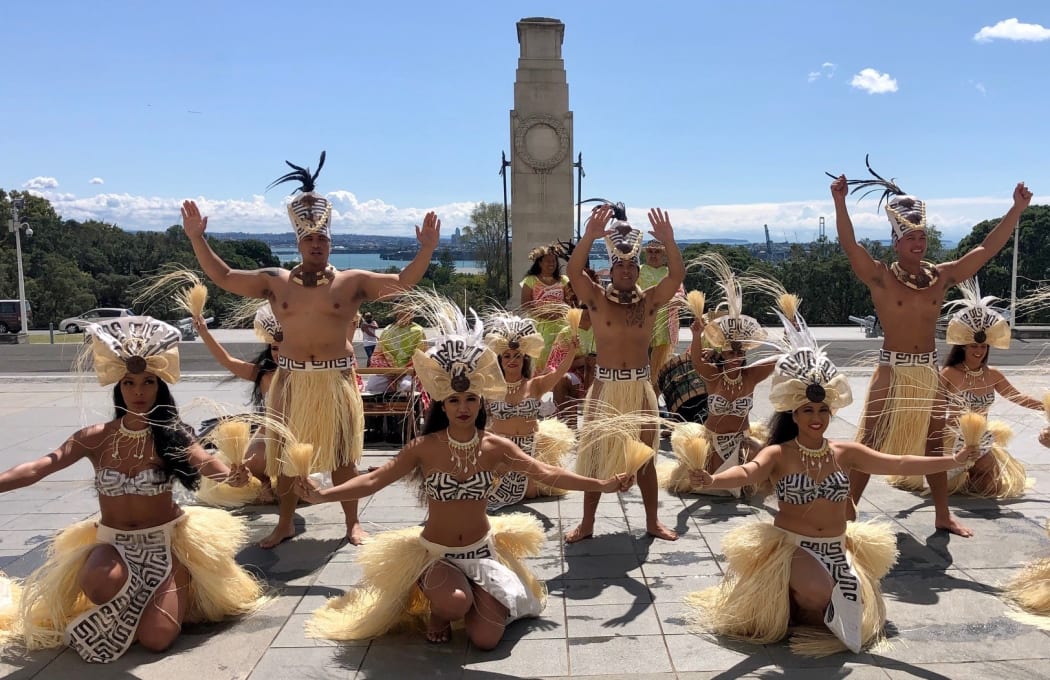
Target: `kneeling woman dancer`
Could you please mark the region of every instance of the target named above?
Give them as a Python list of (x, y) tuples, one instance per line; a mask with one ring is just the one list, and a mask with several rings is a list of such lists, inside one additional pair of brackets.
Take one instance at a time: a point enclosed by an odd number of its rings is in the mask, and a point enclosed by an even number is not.
[(441, 318), (435, 319), (442, 333), (430, 350), (415, 352), (413, 363), (424, 388), (433, 398), (423, 435), (406, 446), (395, 458), (378, 469), (326, 490), (312, 489), (300, 478), (296, 491), (313, 503), (363, 498), (410, 474), (420, 478), (420, 491), (429, 509), (425, 526), (387, 532), (368, 540), (358, 554), (364, 570), (363, 581), (345, 595), (329, 601), (306, 625), (309, 635), (334, 639), (363, 639), (381, 635), (401, 622), (426, 618), (426, 638), (433, 643), (449, 641), (452, 622), (462, 619), (469, 639), (480, 649), (493, 649), (501, 640), (506, 624), (518, 618), (538, 615), (544, 606), (545, 588), (527, 569), (522, 559), (537, 552), (544, 537), (539, 523), (531, 516), (515, 514), (489, 518), (485, 506), (505, 474), (518, 473), (550, 487), (597, 492), (625, 490), (632, 480), (623, 474), (604, 481), (583, 477), (532, 458), (507, 439), (485, 431), (486, 416), (483, 402), (488, 399), (504, 400), (507, 387), (494, 352), (486, 347), (480, 321), (470, 328), (462, 314), (449, 303), (436, 303)]
[(261, 603), (262, 586), (233, 560), (246, 540), (245, 523), (220, 509), (177, 506), (171, 491), (175, 480), (192, 491), (202, 475), (243, 486), (249, 477), (243, 465), (232, 471), (193, 441), (190, 428), (180, 420), (168, 386), (179, 380), (178, 329), (149, 317), (124, 317), (85, 327), (100, 385), (114, 384), (115, 419), (84, 428), (47, 456), (0, 473), (0, 493), (28, 486), (84, 458), (92, 463), (101, 517), (76, 523), (56, 536), (45, 564), (12, 590), (16, 594), (7, 615), (0, 615), (10, 626), (0, 632), (0, 641), (18, 641), (31, 650), (69, 644), (88, 662), (108, 663), (122, 656), (134, 641), (153, 651), (164, 651), (177, 639), (183, 622), (216, 621), (253, 610)]
[(689, 595), (686, 602), (695, 608), (694, 618), (708, 631), (761, 644), (783, 640), (792, 625), (805, 626), (792, 636), (791, 649), (803, 655), (821, 656), (849, 649), (855, 652), (882, 639), (886, 613), (879, 582), (896, 560), (895, 538), (888, 527), (846, 520), (846, 506), (849, 500), (849, 471), (854, 468), (870, 474), (923, 474), (941, 472), (978, 455), (977, 447), (962, 449), (952, 458), (887, 455), (853, 442), (832, 442), (824, 438), (833, 411), (852, 402), (848, 381), (819, 349), (799, 315), (795, 326), (782, 316), (788, 339), (788, 350), (777, 362), (770, 396), (776, 411), (770, 426), (770, 442), (751, 461), (711, 476), (701, 469), (691, 472), (693, 485), (709, 488), (732, 488), (772, 481), (780, 508), (772, 523), (754, 523), (728, 533), (721, 544), (730, 565), (722, 585)]

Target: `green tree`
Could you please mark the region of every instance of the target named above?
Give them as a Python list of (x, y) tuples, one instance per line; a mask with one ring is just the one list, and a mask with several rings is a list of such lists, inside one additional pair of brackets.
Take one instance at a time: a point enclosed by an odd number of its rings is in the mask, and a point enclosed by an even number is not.
[(473, 210), (470, 217), (470, 225), (462, 229), (463, 241), (472, 253), (475, 260), (484, 270), (485, 284), (489, 296), (498, 299), (505, 299), (508, 288), (509, 267), (507, 259), (504, 220), (504, 206), (500, 203), (491, 203), (481, 202)]

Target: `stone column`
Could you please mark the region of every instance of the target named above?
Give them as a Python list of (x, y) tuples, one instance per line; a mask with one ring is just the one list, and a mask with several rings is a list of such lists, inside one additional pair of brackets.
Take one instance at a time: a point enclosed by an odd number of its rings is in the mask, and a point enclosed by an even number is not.
[(574, 234), (574, 208), (572, 114), (568, 107), (568, 88), (561, 48), (564, 36), (564, 24), (556, 18), (525, 18), (516, 23), (520, 52), (514, 88), (514, 108), (510, 113), (511, 150), (512, 230), (511, 268), (512, 274), (512, 307), (520, 298), (519, 283), (531, 265), (528, 254), (534, 247), (556, 240), (569, 240)]

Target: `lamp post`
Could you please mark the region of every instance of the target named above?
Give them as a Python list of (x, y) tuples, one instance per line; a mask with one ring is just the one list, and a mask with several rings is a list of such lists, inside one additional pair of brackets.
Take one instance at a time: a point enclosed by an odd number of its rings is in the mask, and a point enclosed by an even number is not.
[(26, 231), (27, 237), (32, 236), (33, 231), (28, 223), (20, 221), (19, 211), (24, 208), (24, 198), (14, 198), (11, 202), (9, 225), (9, 230), (15, 234), (18, 281), (18, 288), (21, 322), (19, 336), (27, 336), (28, 328), (23, 265), (20, 238), (20, 234), (23, 229)]
[(1018, 260), (1018, 237), (1020, 229), (1020, 223), (1019, 221), (1014, 230), (1013, 237), (1012, 270), (1011, 283), (1010, 320), (1010, 328), (1016, 328), (1017, 321), (1016, 312), (1017, 282)]
[(581, 236), (582, 198), (582, 178), (585, 177), (585, 174), (582, 162), (582, 152), (579, 152), (577, 161), (573, 163), (573, 167), (577, 169), (577, 213), (576, 240), (579, 241)]
[(501, 150), (501, 167), (499, 173), (502, 177), (503, 187), (505, 246), (506, 282), (507, 283), (506, 292), (508, 305), (512, 294), (511, 283), (511, 256), (510, 252), (511, 248), (509, 225), (509, 216), (507, 186), (507, 167), (511, 165), (511, 161), (507, 160), (505, 152)]

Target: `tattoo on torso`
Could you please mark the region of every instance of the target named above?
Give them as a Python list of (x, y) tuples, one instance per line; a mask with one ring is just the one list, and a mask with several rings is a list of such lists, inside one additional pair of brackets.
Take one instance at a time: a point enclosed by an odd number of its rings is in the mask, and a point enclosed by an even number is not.
[(645, 303), (644, 301), (629, 305), (628, 304), (625, 312), (627, 326), (633, 326), (642, 327), (645, 319)]

